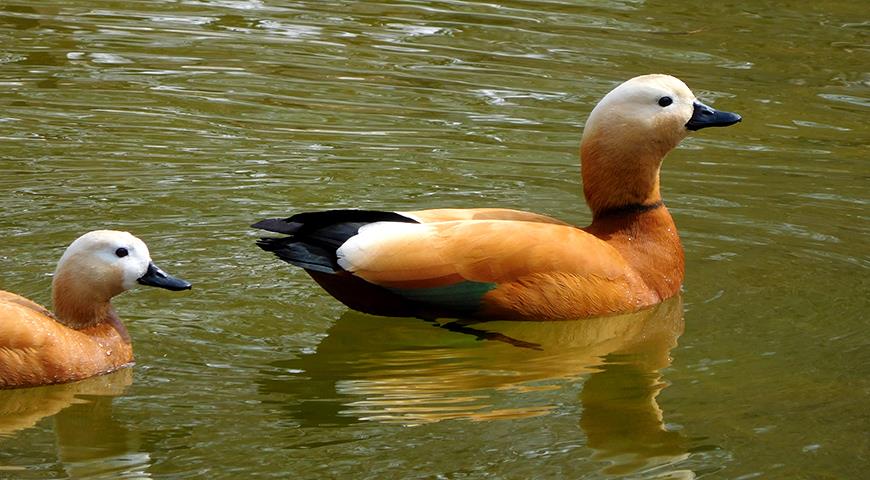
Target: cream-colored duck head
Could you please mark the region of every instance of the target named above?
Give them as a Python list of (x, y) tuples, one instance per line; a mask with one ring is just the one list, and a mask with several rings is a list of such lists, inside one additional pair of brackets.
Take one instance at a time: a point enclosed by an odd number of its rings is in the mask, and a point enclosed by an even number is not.
[(645, 205), (660, 201), (659, 186), (659, 170), (662, 158), (692, 131), (715, 126), (730, 126), (742, 120), (736, 113), (718, 111), (700, 102), (683, 82), (669, 75), (653, 74), (633, 78), (621, 84), (607, 94), (595, 107), (587, 120), (581, 143), (581, 155), (584, 191), (593, 213), (629, 205)]
[(105, 230), (88, 232), (75, 240), (66, 250), (59, 261), (53, 280), (53, 297), (55, 313), (62, 322), (75, 327), (85, 326), (100, 322), (100, 310), (107, 307), (111, 298), (140, 284), (173, 290), (182, 290), (191, 288), (190, 283), (167, 274), (152, 262), (149, 251), (145, 243), (128, 232)]

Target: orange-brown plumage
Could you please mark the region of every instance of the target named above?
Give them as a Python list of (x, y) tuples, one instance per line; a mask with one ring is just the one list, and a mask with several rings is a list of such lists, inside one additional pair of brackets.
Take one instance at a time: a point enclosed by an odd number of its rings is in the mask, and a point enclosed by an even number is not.
[(684, 256), (675, 225), (661, 198), (659, 176), (662, 159), (691, 131), (706, 127), (730, 125), (739, 121), (739, 115), (716, 111), (700, 103), (680, 80), (664, 75), (646, 75), (625, 82), (602, 99), (590, 115), (581, 142), (582, 173), (585, 197), (594, 217), (591, 225), (582, 229), (544, 215), (507, 209), (438, 209), (399, 213), (343, 210), (299, 214), (289, 218), (264, 220), (253, 226), (291, 236), (261, 239), (258, 245), (287, 261), (304, 268), (331, 294), (353, 308), (377, 314), (549, 320), (575, 318), (636, 310), (674, 296), (679, 291), (684, 273)]
[(22, 305), (20, 300), (9, 298), (15, 294), (4, 293), (0, 298), (0, 331), (3, 337), (0, 343), (0, 388), (23, 387), (67, 382), (113, 371), (133, 361), (132, 346), (123, 327), (119, 330), (119, 323), (113, 312), (107, 311), (108, 316), (101, 319), (97, 325), (77, 330), (59, 323), (54, 317)]
[(95, 231), (81, 236), (65, 252), (54, 275), (52, 288), (55, 313), (25, 298), (10, 292), (0, 291), (0, 388), (16, 388), (67, 382), (110, 372), (131, 364), (133, 356), (129, 335), (111, 305), (111, 298), (139, 283), (175, 290), (189, 288), (191, 284), (167, 275), (152, 263), (146, 245), (127, 232)]

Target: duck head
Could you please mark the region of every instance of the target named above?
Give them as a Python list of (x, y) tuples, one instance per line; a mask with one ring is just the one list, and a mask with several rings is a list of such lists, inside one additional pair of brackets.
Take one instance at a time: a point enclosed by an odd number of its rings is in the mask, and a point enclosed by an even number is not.
[(103, 309), (108, 311), (109, 299), (140, 284), (173, 290), (191, 289), (191, 284), (167, 274), (152, 262), (149, 251), (144, 242), (129, 233), (120, 231), (99, 230), (87, 233), (75, 240), (66, 250), (59, 261), (53, 280), (53, 297), (55, 313), (62, 322), (74, 328), (80, 328), (100, 322)]
[(587, 201), (594, 214), (615, 208), (632, 205), (649, 205), (660, 201), (659, 174), (662, 159), (691, 132), (707, 127), (732, 125), (740, 121), (741, 117), (734, 113), (719, 111), (701, 103), (683, 82), (669, 75), (652, 74), (632, 78), (613, 89), (594, 108), (587, 121), (581, 143), (581, 157), (584, 191)]

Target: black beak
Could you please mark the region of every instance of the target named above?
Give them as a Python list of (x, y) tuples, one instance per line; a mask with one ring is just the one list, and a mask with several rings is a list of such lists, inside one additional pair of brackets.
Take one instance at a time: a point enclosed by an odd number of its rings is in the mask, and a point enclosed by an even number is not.
[(694, 110), (692, 116), (685, 126), (689, 131), (695, 131), (709, 127), (723, 127), (732, 125), (741, 121), (741, 116), (735, 113), (716, 110), (696, 100), (694, 103)]
[(149, 266), (144, 275), (137, 280), (139, 284), (162, 288), (174, 291), (186, 290), (191, 288), (191, 284), (184, 280), (170, 276), (158, 267), (153, 262), (149, 262)]

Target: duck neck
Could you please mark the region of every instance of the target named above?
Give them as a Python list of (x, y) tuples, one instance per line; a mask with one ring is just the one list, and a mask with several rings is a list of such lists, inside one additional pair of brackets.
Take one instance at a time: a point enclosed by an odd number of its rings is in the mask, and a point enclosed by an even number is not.
[(92, 329), (99, 326), (110, 326), (126, 343), (130, 342), (129, 334), (115, 312), (110, 300), (117, 293), (91, 288), (77, 280), (75, 275), (67, 272), (57, 272), (54, 277), (52, 290), (53, 302), (53, 311), (58, 322), (74, 330), (83, 331)]
[(607, 143), (599, 142), (592, 139), (583, 142), (581, 146), (581, 171), (585, 198), (595, 217), (609, 211), (647, 206), (661, 203), (659, 172), (663, 155), (660, 149), (652, 147), (639, 149), (629, 155)]

